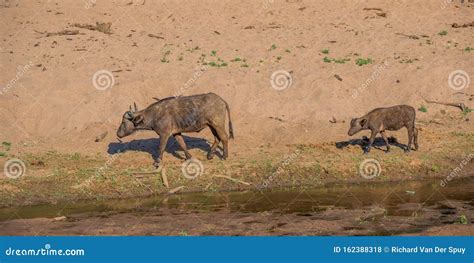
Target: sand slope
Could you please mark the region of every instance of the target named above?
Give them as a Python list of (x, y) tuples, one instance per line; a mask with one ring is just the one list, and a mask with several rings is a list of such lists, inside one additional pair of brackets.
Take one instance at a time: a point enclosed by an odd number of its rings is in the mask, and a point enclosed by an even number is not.
[[(187, 95), (214, 91), (230, 103), (236, 135), (232, 148), (241, 152), (267, 142), (276, 146), (291, 143), (312, 143), (346, 139), (349, 119), (361, 115), (375, 107), (404, 104), (420, 107), (424, 96), (435, 100), (463, 102), (473, 107), (467, 96), (458, 94), (448, 84), (448, 76), (455, 70), (463, 70), (472, 76), (474, 69), (473, 52), (464, 51), (465, 47), (474, 47), (474, 27), (452, 28), (452, 23), (471, 23), (474, 16), (474, 5), (469, 3), (434, 1), (312, 1), (294, 0), (278, 1), (128, 1), (52, 1), (3, 1), (0, 9), (1, 25), (0, 57), (2, 73), (0, 77), (0, 119), (0, 139), (47, 149), (106, 153), (107, 145), (115, 139), (115, 131), (125, 110), (135, 101), (141, 108), (154, 101), (152, 97), (165, 97), (177, 94)], [(272, 73), (279, 70), (289, 71), (292, 85), (281, 91), (273, 89), (270, 81)], [(100, 70), (112, 71), (114, 84), (104, 90), (95, 89), (92, 76)], [(111, 23), (111, 34), (75, 27), (74, 23), (95, 25), (97, 23)], [(442, 109), (455, 113), (456, 109), (430, 105), (428, 113), (418, 113), (420, 119), (429, 119)], [(64, 30), (79, 30), (77, 35), (46, 36)], [(356, 58), (372, 58), (373, 64), (357, 66)], [(325, 63), (324, 57), (339, 59), (350, 58), (344, 63)], [(219, 68), (202, 64), (207, 61), (228, 64)], [(107, 131), (107, 135), (102, 142), (94, 142), (95, 137)], [(153, 133), (142, 133), (132, 138), (151, 137)], [(332, 117), (347, 123), (330, 124)], [(472, 94), (472, 84), (461, 91)], [(211, 138), (207, 131), (198, 136)], [(236, 57), (246, 61), (232, 62)], [(376, 7), (382, 10), (363, 10)], [(398, 134), (405, 139), (404, 131)]]

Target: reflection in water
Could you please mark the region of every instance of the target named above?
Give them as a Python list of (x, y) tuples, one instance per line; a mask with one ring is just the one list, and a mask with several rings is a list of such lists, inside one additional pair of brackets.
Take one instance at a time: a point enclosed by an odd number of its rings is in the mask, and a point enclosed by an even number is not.
[(411, 216), (422, 207), (435, 207), (439, 209), (446, 209), (446, 200), (453, 200), (462, 201), (472, 208), (474, 204), (474, 177), (466, 177), (452, 181), (445, 187), (440, 186), (439, 179), (399, 182), (373, 183), (336, 183), (314, 188), (277, 189), (275, 190), (236, 192), (212, 193), (200, 193), (117, 200), (80, 202), (66, 205), (45, 205), (29, 207), (0, 209), (0, 221), (16, 218), (50, 217), (67, 216), (72, 214), (94, 212), (140, 212), (144, 213), (165, 207), (192, 212), (219, 211), (251, 213), (269, 211), (276, 213), (312, 213), (334, 208), (353, 209), (358, 209), (370, 207), (377, 207), (384, 210), (384, 214), (388, 216)]

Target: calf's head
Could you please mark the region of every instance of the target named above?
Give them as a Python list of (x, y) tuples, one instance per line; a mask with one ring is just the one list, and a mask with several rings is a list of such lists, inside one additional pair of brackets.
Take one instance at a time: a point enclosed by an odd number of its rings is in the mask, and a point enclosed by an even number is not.
[(352, 119), (351, 122), (350, 128), (348, 132), (348, 135), (351, 136), (362, 130), (367, 129), (368, 124), (368, 120), (365, 118), (354, 118), (356, 119)]
[(131, 134), (137, 130), (143, 122), (144, 118), (143, 113), (137, 111), (137, 107), (134, 103), (134, 110), (133, 112), (130, 106), (130, 110), (125, 112), (122, 118), (122, 121), (117, 131), (117, 137), (122, 138)]

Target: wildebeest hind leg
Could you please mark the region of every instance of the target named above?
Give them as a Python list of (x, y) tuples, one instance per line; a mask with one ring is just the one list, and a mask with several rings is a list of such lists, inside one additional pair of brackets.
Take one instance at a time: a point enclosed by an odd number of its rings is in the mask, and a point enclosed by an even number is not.
[(408, 136), (408, 145), (406, 149), (405, 148), (405, 152), (410, 152), (411, 148), (414, 135), (414, 127), (410, 126), (407, 126)]
[(213, 159), (215, 151), (220, 141), (219, 135), (218, 134), (215, 128), (211, 126), (209, 126), (210, 129), (214, 136), (214, 141), (210, 149), (210, 150), (207, 155), (207, 159), (209, 160)]
[(186, 144), (182, 135), (180, 134), (175, 134), (174, 137), (178, 143), (180, 147), (181, 147), (185, 154), (186, 159), (190, 159), (192, 157), (190, 153), (188, 152)]
[(417, 151), (419, 147), (418, 142), (418, 131), (415, 127), (414, 130), (414, 137), (413, 137), (415, 149)]
[(218, 136), (222, 142), (223, 144), (223, 159), (226, 159), (228, 156), (228, 137), (225, 130), (224, 126), (220, 127), (214, 127), (217, 132)]
[(215, 151), (219, 143), (219, 139), (216, 137), (214, 137), (214, 141), (210, 149), (210, 150), (207, 155), (207, 159), (209, 160), (213, 159)]

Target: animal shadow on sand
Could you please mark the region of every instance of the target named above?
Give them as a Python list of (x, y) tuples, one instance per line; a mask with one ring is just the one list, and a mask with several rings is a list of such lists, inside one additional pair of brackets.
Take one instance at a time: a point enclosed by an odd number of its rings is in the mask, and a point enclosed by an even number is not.
[[(114, 154), (121, 153), (129, 151), (135, 151), (146, 152), (150, 154), (155, 161), (159, 156), (160, 138), (151, 138), (149, 139), (140, 139), (134, 140), (127, 142), (113, 142), (109, 143), (107, 152), (110, 154)], [(206, 152), (206, 153), (210, 151), (210, 147), (209, 143), (205, 139), (186, 136), (183, 135), (188, 150), (196, 149), (196, 148)], [(166, 152), (171, 154), (179, 159), (185, 160), (184, 153), (177, 142), (174, 138), (169, 138), (166, 148)], [(222, 158), (222, 150), (219, 146), (215, 154), (220, 158)], [(179, 151), (183, 154), (178, 153)]]
[[(350, 145), (356, 145), (360, 146), (362, 151), (367, 146), (369, 142), (369, 138), (363, 135), (362, 139), (353, 139), (346, 141), (344, 141), (336, 142), (336, 148), (341, 149), (342, 149), (349, 146)], [(386, 146), (385, 142), (382, 137), (376, 137), (372, 146), (377, 149), (385, 151), (386, 150)], [(387, 138), (390, 145), (398, 147), (404, 150), (408, 147), (407, 145), (399, 143), (395, 137), (392, 136)]]

